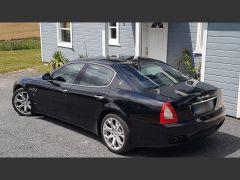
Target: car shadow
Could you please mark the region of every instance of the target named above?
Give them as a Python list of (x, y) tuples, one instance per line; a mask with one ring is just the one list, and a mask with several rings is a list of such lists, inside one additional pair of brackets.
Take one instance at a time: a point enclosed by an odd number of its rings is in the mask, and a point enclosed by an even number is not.
[(50, 122), (51, 123), (55, 124), (64, 128), (66, 128), (70, 130), (78, 133), (82, 135), (86, 136), (95, 140), (101, 142), (101, 139), (95, 134), (90, 131), (89, 131), (77, 126), (64, 121), (62, 121), (58, 119), (47, 116), (38, 116), (35, 118)]
[(127, 156), (132, 157), (205, 157), (222, 158), (227, 156), (239, 150), (240, 148), (240, 138), (237, 137), (229, 134), (217, 131), (217, 132), (213, 134), (210, 136), (200, 139), (198, 139), (189, 143), (179, 146), (177, 146), (169, 148), (137, 148), (129, 153), (128, 154)]
[[(172, 147), (168, 148), (135, 148), (128, 153), (123, 155), (123, 157), (207, 157), (220, 158), (225, 157), (235, 152), (240, 149), (240, 138), (226, 133), (217, 131), (217, 132), (207, 137), (202, 139), (198, 139), (189, 143), (179, 146)], [(98, 136), (91, 132), (82, 128), (54, 118), (46, 116), (39, 116), (36, 118), (50, 122), (76, 132), (93, 139), (97, 141), (101, 142), (101, 140)]]

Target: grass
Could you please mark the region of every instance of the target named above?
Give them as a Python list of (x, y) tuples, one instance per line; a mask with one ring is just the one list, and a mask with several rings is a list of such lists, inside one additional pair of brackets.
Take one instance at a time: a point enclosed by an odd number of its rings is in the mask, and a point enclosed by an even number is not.
[(40, 39), (38, 38), (24, 38), (26, 39), (9, 40), (1, 40), (0, 43), (0, 51), (9, 51), (16, 50), (33, 49), (40, 49)]
[(36, 68), (36, 70), (42, 73), (51, 71), (47, 65), (43, 65), (42, 61), (41, 60), (41, 50), (39, 49), (30, 49), (32, 50), (28, 50), (8, 51), (0, 51), (0, 73), (5, 73), (20, 70), (28, 68)]

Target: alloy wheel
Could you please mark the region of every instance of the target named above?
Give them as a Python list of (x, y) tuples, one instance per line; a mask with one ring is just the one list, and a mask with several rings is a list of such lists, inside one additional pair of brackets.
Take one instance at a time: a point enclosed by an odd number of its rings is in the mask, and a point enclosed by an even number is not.
[(106, 119), (103, 125), (103, 136), (105, 141), (109, 148), (113, 149), (114, 150), (118, 150), (122, 148), (124, 144), (125, 138), (125, 136), (124, 131), (122, 126), (118, 120), (114, 118), (109, 118), (107, 119)]
[(25, 115), (30, 115), (31, 113), (31, 104), (28, 93), (26, 91), (22, 91), (18, 93), (17, 93), (14, 98), (14, 105), (19, 112)]

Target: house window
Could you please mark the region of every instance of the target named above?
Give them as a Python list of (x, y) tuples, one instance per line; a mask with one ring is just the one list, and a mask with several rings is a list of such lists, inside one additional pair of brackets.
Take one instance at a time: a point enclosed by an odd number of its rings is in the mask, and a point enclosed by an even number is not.
[(195, 53), (197, 53), (202, 54), (203, 50), (203, 29), (204, 23), (200, 22), (199, 22), (197, 26), (197, 35), (196, 44), (196, 48), (194, 52)]
[(109, 23), (109, 45), (120, 45), (119, 40), (119, 23), (113, 22), (111, 23)]
[(58, 32), (58, 46), (72, 48), (72, 24), (69, 22), (62, 22), (57, 24)]
[(151, 28), (163, 28), (163, 24), (160, 22), (153, 22), (151, 26)]

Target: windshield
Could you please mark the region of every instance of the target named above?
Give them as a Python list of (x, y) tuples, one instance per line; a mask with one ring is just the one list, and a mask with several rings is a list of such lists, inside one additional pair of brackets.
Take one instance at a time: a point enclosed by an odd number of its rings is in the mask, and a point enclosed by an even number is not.
[(190, 78), (174, 68), (166, 64), (159, 61), (154, 61), (148, 60), (150, 61), (145, 60), (147, 61), (140, 61), (138, 64), (138, 68), (141, 73), (149, 78), (153, 81), (160, 86), (164, 86), (168, 85), (177, 84), (177, 83), (186, 81)]
[(139, 71), (132, 66), (130, 65), (124, 64), (119, 65), (123, 68), (121, 68), (122, 70), (124, 75), (128, 77), (130, 80), (131, 78), (131, 82), (138, 85), (139, 86), (140, 86), (145, 89), (150, 89), (159, 87), (159, 85), (157, 84), (149, 78), (140, 73)]

